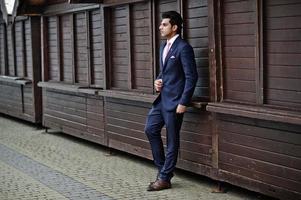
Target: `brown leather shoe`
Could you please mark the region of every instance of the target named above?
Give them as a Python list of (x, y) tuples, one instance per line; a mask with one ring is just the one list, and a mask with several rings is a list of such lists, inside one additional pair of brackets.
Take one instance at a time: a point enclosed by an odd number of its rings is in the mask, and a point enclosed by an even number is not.
[(147, 189), (147, 191), (157, 191), (171, 188), (171, 183), (168, 181), (166, 181), (159, 179), (149, 185)]

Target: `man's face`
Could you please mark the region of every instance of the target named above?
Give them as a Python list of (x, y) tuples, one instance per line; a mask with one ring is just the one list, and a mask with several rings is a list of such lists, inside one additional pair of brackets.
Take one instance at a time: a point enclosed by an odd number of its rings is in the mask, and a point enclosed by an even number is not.
[(170, 22), (170, 19), (168, 18), (164, 18), (164, 20), (163, 18), (159, 27), (160, 32), (162, 37), (164, 37), (168, 39), (174, 36), (176, 33), (177, 28), (176, 25), (172, 26)]

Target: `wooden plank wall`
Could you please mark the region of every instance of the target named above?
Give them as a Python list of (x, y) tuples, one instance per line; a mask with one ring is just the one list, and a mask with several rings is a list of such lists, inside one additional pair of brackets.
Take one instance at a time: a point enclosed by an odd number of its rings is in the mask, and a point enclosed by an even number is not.
[[(37, 82), (41, 79), (40, 70), (40, 50), (36, 47), (33, 51), (33, 45), (40, 47), (40, 33), (39, 35), (40, 25), (39, 18), (34, 18), (17, 17), (13, 24), (10, 20), (8, 30), (4, 30), (4, 26), (1, 27), (1, 40), (0, 44), (2, 47), (0, 59), (3, 64), (1, 67), (1, 75), (5, 75), (9, 77), (2, 77), (0, 87), (1, 98), (0, 102), (1, 106), (0, 112), (22, 119), (37, 123), (41, 122), (41, 97), (40, 88), (37, 88)], [(7, 37), (7, 43), (2, 41)], [(32, 38), (35, 38), (34, 44)], [(36, 31), (33, 34), (32, 31)]]
[(106, 144), (104, 133), (104, 122), (103, 101), (101, 97), (95, 97), (83, 94), (75, 94), (71, 92), (61, 91), (49, 89), (44, 89), (43, 94), (43, 123), (46, 127), (50, 127), (71, 135), (93, 141), (94, 142), (102, 144)]
[(265, 50), (264, 59), (265, 57), (264, 65), (266, 68), (264, 77), (266, 81), (266, 103), (272, 105), (288, 107), (295, 109), (301, 110), (301, 69), (300, 65), (301, 61), (301, 26), (300, 22), (301, 18), (301, 1), (299, 0), (290, 1), (284, 4), (280, 1), (275, 1), (269, 0), (264, 2), (264, 11), (266, 18), (264, 26), (265, 40), (264, 44)]
[(0, 100), (0, 109), (1, 113), (9, 114), (14, 116), (16, 117), (22, 114), (23, 112), (22, 100), (21, 85), (18, 85), (13, 83), (2, 81), (0, 81), (0, 93), (1, 91)]
[(273, 123), (268, 121), (244, 118), (232, 116), (221, 115), (218, 126), (219, 138), (219, 168), (221, 171), (221, 178), (232, 181), (232, 183), (240, 183), (250, 188), (260, 192), (284, 199), (296, 199), (300, 198), (301, 192), (301, 172), (301, 127), (296, 125), (291, 125), (279, 123)]
[(48, 81), (62, 81), (62, 83), (75, 84), (77, 83), (83, 86), (104, 87), (104, 70), (102, 46), (101, 14), (99, 9), (93, 9), (91, 10), (86, 10), (76, 13), (47, 16), (45, 25), (48, 27), (48, 33), (45, 39), (47, 42), (49, 47), (46, 52), (49, 59), (43, 61), (47, 63), (48, 69), (46, 69), (49, 74)]
[(90, 36), (91, 56), (91, 75), (92, 77), (91, 84), (95, 86), (95, 87), (104, 88), (104, 67), (103, 60), (104, 60), (103, 56), (103, 52), (104, 50), (102, 49), (103, 43), (103, 35), (102, 31), (103, 29), (102, 24), (103, 24), (101, 16), (102, 14), (102, 10), (100, 9), (95, 9), (97, 10), (92, 10), (90, 13), (90, 21), (89, 25), (90, 29)]
[(5, 75), (6, 71), (5, 52), (6, 47), (5, 42), (5, 31), (6, 33), (5, 27), (6, 27), (4, 23), (1, 23), (0, 26), (0, 75)]
[(194, 96), (195, 97), (209, 98), (209, 79), (208, 46), (208, 0), (188, 0), (184, 2), (183, 10), (184, 22), (184, 37), (192, 46), (194, 50), (197, 67), (198, 75), (199, 77), (195, 91)]
[(129, 66), (129, 57), (128, 52), (131, 52), (129, 47), (130, 43), (129, 39), (130, 35), (128, 31), (128, 21), (127, 23), (128, 15), (128, 11), (126, 6), (119, 6), (114, 8), (111, 8), (110, 13), (111, 11), (110, 20), (110, 47), (111, 45), (110, 51), (112, 56), (110, 62), (111, 63), (110, 70), (110, 87), (122, 90), (129, 89), (128, 84), (131, 82), (128, 80), (129, 74), (128, 68)]
[(70, 18), (74, 17), (70, 14), (66, 15), (60, 16), (60, 32), (62, 40), (61, 45), (61, 50), (60, 50), (62, 57), (61, 63), (62, 69), (62, 75), (61, 80), (67, 83), (73, 83), (73, 77), (72, 79), (73, 69), (72, 50), (73, 47), (72, 42), (72, 38), (71, 27), (72, 19)]
[(22, 21), (16, 21), (14, 25), (15, 29), (15, 54), (16, 60), (15, 64), (16, 72), (16, 76), (23, 77), (25, 77), (26, 72), (25, 71), (25, 63), (26, 65), (25, 56), (26, 56), (24, 46), (25, 48), (24, 40), (23, 36), (25, 35), (24, 32), (24, 22)]
[(151, 154), (150, 147), (148, 140), (144, 132), (145, 120), (151, 104), (140, 102), (130, 101), (111, 98), (107, 98), (105, 106), (106, 114), (105, 116), (106, 120), (106, 129), (108, 137), (108, 143), (109, 147), (110, 147), (125, 151), (133, 154), (142, 156), (147, 158), (151, 158)]
[(7, 26), (7, 31), (6, 35), (7, 39), (7, 43), (8, 59), (8, 75), (12, 76), (16, 76), (15, 61), (15, 57), (14, 40), (14, 28), (11, 22)]
[(256, 19), (255, 11), (256, 1), (251, 0), (243, 1), (224, 0), (222, 4), (222, 29), (223, 63), (223, 76), (225, 79), (223, 84), (224, 92), (224, 100), (249, 103), (256, 103), (256, 92), (255, 63), (255, 39), (256, 27), (255, 23)]
[(59, 60), (58, 48), (57, 25), (57, 18), (56, 16), (52, 16), (47, 18), (49, 20), (47, 21), (48, 29), (47, 27), (48, 33), (47, 39), (48, 45), (48, 64), (49, 68), (48, 70), (49, 76), (49, 80), (57, 81), (61, 81), (59, 79), (59, 69), (60, 65)]
[(26, 20), (24, 23), (25, 28), (24, 35), (25, 39), (24, 39), (25, 44), (24, 44), (26, 55), (25, 53), (25, 58), (26, 74), (24, 74), (24, 77), (29, 78), (27, 79), (33, 80), (33, 61), (32, 54), (33, 56), (32, 45), (32, 37), (31, 24), (31, 20)]
[(87, 28), (87, 24), (86, 16), (84, 12), (80, 12), (75, 14), (74, 32), (75, 36), (74, 38), (75, 42), (75, 57), (76, 75), (75, 77), (76, 83), (79, 83), (83, 85), (89, 85), (88, 80), (88, 52), (87, 35), (87, 31), (86, 26)]
[[(218, 139), (218, 159), (219, 179), (282, 199), (300, 199), (301, 193), (300, 179), (301, 175), (301, 152), (300, 123), (297, 119), (293, 122), (264, 118), (260, 115), (273, 116), (273, 111), (284, 118), (292, 113), (292, 118), (298, 119), (298, 113), (300, 109), (300, 97), (301, 73), (300, 62), (301, 38), (299, 21), (301, 4), (300, 0), (282, 1), (225, 0), (221, 2), (221, 23), (220, 38), (222, 48), (220, 66), (222, 70), (222, 91), (221, 102), (212, 103), (213, 107), (208, 110), (219, 113), (216, 115)], [(225, 107), (224, 111), (218, 110), (218, 106)], [(230, 115), (227, 111), (233, 111)], [(238, 110), (241, 108), (246, 110)]]
[(131, 5), (130, 15), (131, 31), (131, 58), (132, 88), (148, 93), (153, 93), (152, 81), (153, 83), (153, 73), (152, 66), (153, 62), (152, 40), (151, 16), (150, 7), (149, 1), (144, 3), (138, 3)]
[(184, 116), (183, 123), (180, 136), (180, 145), (179, 160), (178, 167), (200, 174), (210, 176), (210, 168), (212, 165), (212, 136), (211, 132), (212, 128), (212, 122), (210, 119), (210, 113), (196, 109), (190, 108)]

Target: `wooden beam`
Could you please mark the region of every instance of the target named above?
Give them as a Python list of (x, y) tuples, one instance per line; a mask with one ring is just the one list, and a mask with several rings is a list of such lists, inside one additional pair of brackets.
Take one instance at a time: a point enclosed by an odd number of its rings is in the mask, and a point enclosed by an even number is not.
[[(153, 56), (150, 56), (151, 70), (151, 75), (150, 79), (154, 82), (156, 72), (155, 71), (156, 66), (155, 63), (155, 53), (154, 48), (155, 48), (154, 44), (155, 40), (153, 26), (154, 21), (153, 16), (153, 1), (149, 1), (148, 5), (149, 13), (149, 28), (150, 38), (150, 42), (149, 46), (151, 47), (151, 55)], [(152, 84), (152, 89), (153, 93), (155, 89), (154, 87), (154, 84)]]
[(41, 54), (42, 54), (40, 49), (41, 47), (41, 37), (44, 33), (40, 33), (42, 29), (41, 30), (40, 17), (30, 17), (29, 22), (30, 20), (31, 38), (31, 48), (32, 68), (32, 95), (33, 102), (34, 118), (36, 122), (40, 122), (40, 121), (42, 117), (42, 89), (37, 86), (38, 82), (40, 82), (42, 77), (41, 76)]
[(112, 6), (126, 4), (141, 2), (147, 1), (149, 0), (103, 0), (104, 7), (105, 6)]
[(42, 55), (42, 63), (41, 61), (42, 67), (42, 81), (46, 81), (45, 82), (49, 80), (49, 65), (48, 48), (48, 21), (46, 17), (42, 17), (41, 20), (41, 32), (42, 42), (41, 47)]
[(87, 71), (88, 77), (88, 84), (90, 87), (93, 83), (93, 78), (92, 80), (93, 73), (92, 75), (91, 60), (91, 46), (90, 35), (91, 37), (90, 30), (90, 16), (89, 11), (87, 11), (85, 12), (86, 24), (86, 37), (87, 53), (87, 63), (88, 73)]
[(110, 53), (110, 40), (107, 40), (110, 34), (110, 27), (108, 23), (110, 22), (110, 12), (106, 10), (110, 8), (107, 8), (101, 7), (100, 10), (101, 8), (102, 27), (102, 34), (103, 38), (102, 52), (104, 70), (103, 73), (103, 89), (109, 89), (109, 88), (111, 85), (110, 69), (111, 63), (110, 58), (111, 60)]
[(74, 15), (72, 12), (70, 15), (70, 20), (71, 28), (70, 26), (71, 32), (71, 46), (72, 62), (72, 83), (75, 84), (76, 82), (76, 61), (75, 57), (76, 59), (75, 50), (75, 39), (74, 34), (75, 36), (74, 21)]
[[(21, 21), (21, 25), (22, 39), (21, 43), (23, 52), (23, 77), (27, 77), (28, 76), (27, 71), (27, 58), (26, 45), (27, 47), (26, 43), (25, 26), (25, 21)], [(29, 20), (30, 22), (30, 19)]]
[(3, 38), (4, 44), (3, 42), (4, 46), (4, 60), (5, 64), (4, 75), (8, 75), (9, 74), (8, 63), (8, 53), (7, 38), (7, 24), (5, 24), (4, 26), (3, 24), (4, 30), (3, 29), (4, 33), (3, 31), (4, 36)]
[(11, 40), (13, 55), (9, 55), (12, 56), (13, 56), (13, 64), (14, 72), (14, 76), (17, 76), (18, 75), (17, 71), (16, 58), (16, 51), (15, 36), (15, 24), (12, 23), (11, 26)]
[(215, 9), (216, 7), (215, 15), (216, 21), (214, 26), (215, 26), (217, 34), (215, 38), (216, 38), (217, 42), (216, 40), (216, 63), (216, 78), (216, 88), (217, 86), (216, 93), (216, 101), (223, 101), (224, 89), (224, 81), (223, 64), (222, 59), (223, 55), (222, 54), (223, 50), (222, 41), (222, 2), (223, 1), (219, 0), (216, 2)]
[(103, 3), (103, 0), (68, 0), (69, 5), (70, 4), (83, 3), (96, 3), (100, 4)]
[(56, 16), (56, 24), (57, 30), (56, 34), (57, 44), (57, 56), (58, 60), (57, 64), (58, 68), (58, 81), (62, 81), (63, 79), (63, 70), (62, 61), (61, 46), (62, 48), (61, 43), (61, 31), (60, 16)]
[(126, 15), (127, 30), (128, 38), (127, 44), (128, 52), (128, 76), (127, 80), (128, 84), (128, 89), (131, 90), (133, 86), (132, 81), (133, 81), (132, 74), (133, 69), (132, 64), (132, 60), (131, 43), (131, 18), (130, 5), (127, 5), (126, 8), (127, 17)]
[(263, 44), (263, 13), (262, 8), (263, 4), (262, 0), (256, 0), (255, 5), (256, 3), (256, 20), (255, 24), (256, 30), (256, 35), (255, 58), (255, 66), (256, 94), (256, 103), (259, 104), (263, 104), (263, 98), (264, 100), (263, 93)]
[[(156, 38), (157, 29), (156, 28), (156, 7), (155, 0), (152, 0), (151, 3), (152, 10), (151, 11), (151, 17), (152, 21), (151, 25), (152, 41), (152, 49), (153, 65), (152, 64), (153, 72), (153, 80), (155, 80), (157, 78), (158, 68), (157, 66), (159, 65), (158, 59), (156, 51), (157, 47)], [(156, 93), (155, 88), (153, 83), (153, 94), (155, 94)]]
[(208, 1), (208, 29), (209, 49), (209, 64), (210, 84), (210, 93), (209, 97), (211, 102), (216, 102), (217, 100), (217, 89), (218, 91), (217, 81), (218, 77), (217, 76), (217, 62), (216, 35), (216, 30), (215, 26), (216, 20), (216, 6), (214, 1)]
[[(217, 52), (216, 45), (217, 47), (216, 40), (216, 15), (219, 10), (217, 8), (217, 4), (219, 4), (215, 1), (208, 1), (208, 28), (209, 50), (209, 63), (210, 85), (210, 93), (209, 97), (211, 102), (216, 102), (218, 99), (218, 83), (217, 64)], [(212, 166), (217, 169), (218, 169), (218, 126), (216, 118), (216, 114), (213, 113), (212, 126), (212, 150), (211, 148)]]

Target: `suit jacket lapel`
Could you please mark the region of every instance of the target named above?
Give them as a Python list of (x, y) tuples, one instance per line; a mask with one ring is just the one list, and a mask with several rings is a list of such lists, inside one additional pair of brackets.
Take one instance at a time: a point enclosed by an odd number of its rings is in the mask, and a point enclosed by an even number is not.
[(163, 57), (162, 53), (163, 55), (163, 50), (166, 44), (166, 43), (167, 42), (163, 43), (162, 44), (160, 47), (160, 52), (159, 56), (160, 54), (159, 59), (161, 71), (163, 71), (163, 66), (162, 55)]
[[(171, 56), (173, 52), (177, 47), (179, 42), (181, 41), (179, 40), (181, 40), (180, 35), (174, 42), (170, 48), (170, 49), (165, 59), (164, 65), (163, 66), (163, 70), (168, 62), (168, 60)], [(162, 54), (160, 54), (161, 56), (162, 58)], [(161, 61), (162, 63), (162, 59), (161, 57)]]

